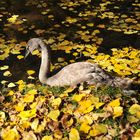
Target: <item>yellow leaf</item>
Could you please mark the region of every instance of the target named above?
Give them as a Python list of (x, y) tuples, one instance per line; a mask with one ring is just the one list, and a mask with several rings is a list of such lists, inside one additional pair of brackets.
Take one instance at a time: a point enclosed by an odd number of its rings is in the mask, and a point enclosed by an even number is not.
[(31, 89), (33, 90), (29, 90), (28, 93), (29, 94), (37, 94), (37, 90), (35, 89)]
[(32, 76), (28, 76), (28, 79), (34, 80), (35, 78)]
[(32, 55), (38, 55), (39, 54), (39, 50), (34, 50), (32, 53)]
[(17, 86), (13, 83), (9, 83), (8, 86), (10, 88)]
[(9, 95), (11, 96), (14, 95), (14, 91), (10, 90), (8, 94)]
[(13, 49), (12, 51), (11, 49), (11, 53), (14, 54), (20, 54), (20, 51), (18, 50)]
[(1, 83), (1, 84), (5, 84), (9, 81), (2, 80)]
[(91, 127), (86, 123), (82, 123), (80, 127), (80, 131), (83, 131), (84, 133), (88, 133)]
[(93, 123), (93, 117), (91, 115), (87, 114), (83, 116), (81, 116), (79, 121), (82, 123), (86, 123), (85, 122), (90, 125)]
[(140, 139), (140, 129), (137, 129), (137, 130), (134, 135), (134, 137), (139, 137)]
[(34, 101), (34, 94), (27, 94), (25, 95), (23, 100), (25, 101), (23, 102), (29, 103)]
[(22, 55), (18, 55), (17, 57), (19, 60), (24, 58), (24, 56)]
[(54, 110), (50, 111), (50, 113), (48, 115), (48, 117), (55, 121), (57, 121), (58, 116), (60, 115), (60, 111), (58, 110)]
[(28, 75), (32, 75), (36, 72), (34, 70), (27, 70)]
[(127, 119), (130, 123), (135, 123), (139, 121), (139, 119), (134, 116), (128, 116)]
[(59, 106), (61, 103), (61, 98), (56, 98), (52, 100), (52, 106)]
[(37, 118), (35, 119), (34, 120), (31, 124), (31, 128), (36, 131), (38, 127), (39, 123), (39, 120)]
[(77, 94), (79, 95), (74, 94), (72, 98), (72, 100), (77, 101), (75, 102), (79, 102), (82, 98), (86, 96), (86, 94), (82, 93), (84, 94)]
[(108, 106), (115, 107), (120, 106), (120, 98), (116, 99), (112, 101), (108, 104)]
[(19, 140), (20, 138), (20, 136), (18, 132), (14, 127), (13, 129), (5, 130), (7, 129), (3, 130), (2, 129), (2, 133), (1, 136), (3, 140)]
[(16, 111), (20, 112), (24, 110), (25, 106), (26, 105), (22, 102), (19, 102), (18, 104), (14, 106)]
[(6, 70), (10, 67), (6, 65), (5, 65), (1, 67), (0, 66), (0, 70)]
[(114, 114), (113, 118), (115, 118), (121, 116), (123, 113), (123, 107), (118, 106), (113, 108), (114, 110), (113, 116)]
[(26, 120), (29, 118), (32, 118), (36, 116), (36, 109), (30, 109), (32, 110), (23, 111), (18, 114), (19, 117), (21, 117), (21, 119)]
[(30, 126), (30, 122), (26, 121), (27, 120), (23, 120), (21, 121), (20, 122), (20, 126), (24, 129), (28, 129)]
[(15, 23), (17, 19), (19, 16), (20, 15), (14, 15), (6, 20), (8, 20), (8, 22), (13, 23)]
[(136, 104), (134, 104), (129, 108), (129, 112), (132, 114), (137, 114), (135, 113), (140, 112), (140, 105)]
[(106, 134), (107, 133), (107, 129), (105, 125), (103, 124), (97, 124), (93, 125), (92, 131), (91, 129), (89, 135), (91, 136), (95, 136), (103, 134)]
[(80, 140), (80, 138), (78, 130), (74, 128), (73, 127), (70, 131), (69, 136), (69, 140)]
[(61, 131), (58, 129), (59, 130), (55, 130), (54, 133), (54, 137), (59, 140), (62, 140), (63, 135)]
[(20, 85), (20, 84), (24, 84), (24, 81), (22, 80), (18, 80), (20, 81), (15, 82)]
[(95, 104), (96, 109), (98, 109), (103, 105), (105, 104), (102, 102), (98, 102), (100, 103)]
[(53, 138), (50, 134), (50, 136), (45, 136), (41, 139), (44, 140), (53, 140)]
[(0, 122), (4, 122), (2, 121), (6, 119), (5, 112), (1, 111), (0, 112)]
[(67, 88), (65, 92), (64, 90), (64, 93), (69, 93), (73, 91), (75, 89), (70, 87), (68, 89)]
[(23, 138), (22, 140), (37, 140), (37, 138), (33, 131), (29, 131), (29, 132), (24, 131), (22, 132)]
[(12, 75), (10, 71), (6, 71), (2, 74), (5, 76), (9, 76), (8, 77)]

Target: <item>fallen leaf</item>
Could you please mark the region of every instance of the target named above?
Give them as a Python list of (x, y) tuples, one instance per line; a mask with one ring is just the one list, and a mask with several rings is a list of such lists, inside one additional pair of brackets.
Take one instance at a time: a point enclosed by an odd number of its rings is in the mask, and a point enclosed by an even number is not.
[(5, 128), (5, 130), (3, 129), (1, 133), (1, 136), (3, 140), (19, 140), (20, 138), (20, 136), (17, 130), (15, 129), (17, 128), (13, 128), (13, 129), (6, 130)]
[(70, 131), (69, 136), (69, 140), (80, 140), (80, 138), (78, 130), (74, 128), (73, 127)]
[(88, 133), (91, 127), (85, 122), (86, 123), (82, 123), (80, 127), (80, 131), (83, 131), (84, 133)]
[(42, 140), (53, 140), (53, 138), (50, 134), (50, 136), (43, 136)]
[(58, 110), (53, 110), (49, 112), (48, 117), (53, 120), (56, 121), (57, 121), (58, 116), (60, 115), (60, 111)]
[(97, 136), (102, 134), (106, 134), (107, 133), (107, 129), (105, 125), (103, 124), (96, 124), (94, 125), (93, 125), (92, 129), (90, 131), (89, 135), (92, 136)]

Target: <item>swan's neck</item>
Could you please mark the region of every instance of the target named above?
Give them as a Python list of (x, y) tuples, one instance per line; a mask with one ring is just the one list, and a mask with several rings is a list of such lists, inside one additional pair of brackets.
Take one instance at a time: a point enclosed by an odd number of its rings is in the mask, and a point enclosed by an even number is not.
[(42, 42), (41, 44), (40, 42), (41, 51), (42, 55), (41, 60), (41, 64), (39, 72), (39, 79), (41, 83), (46, 84), (49, 71), (50, 71), (50, 61), (48, 49), (46, 45)]

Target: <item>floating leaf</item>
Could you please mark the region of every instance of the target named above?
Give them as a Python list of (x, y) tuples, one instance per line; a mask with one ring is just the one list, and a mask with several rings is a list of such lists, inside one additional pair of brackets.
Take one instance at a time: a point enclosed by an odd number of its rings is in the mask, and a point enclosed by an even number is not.
[(14, 15), (6, 20), (10, 21), (8, 22), (15, 23), (17, 19), (19, 16), (20, 15)]
[(28, 75), (32, 75), (36, 72), (34, 70), (27, 70)]
[(24, 56), (22, 55), (18, 55), (17, 57), (19, 60), (24, 58)]
[(32, 53), (32, 55), (38, 55), (39, 54), (39, 50), (34, 50)]
[(11, 83), (8, 84), (8, 87), (11, 88), (17, 86), (15, 84), (11, 82)]
[(8, 77), (12, 75), (10, 71), (6, 71), (2, 74), (7, 77)]
[(12, 52), (10, 53), (15, 54), (20, 54), (20, 50), (16, 50), (14, 49), (10, 51)]
[(5, 65), (1, 67), (0, 66), (0, 70), (6, 70), (10, 67), (6, 65)]

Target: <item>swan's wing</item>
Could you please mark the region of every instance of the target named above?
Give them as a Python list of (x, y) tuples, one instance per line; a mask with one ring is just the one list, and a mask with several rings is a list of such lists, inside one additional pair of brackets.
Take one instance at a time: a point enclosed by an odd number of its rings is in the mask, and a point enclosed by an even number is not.
[(91, 73), (95, 71), (95, 69), (97, 66), (98, 65), (94, 64), (87, 62), (76, 62), (78, 63), (74, 63), (66, 66), (60, 71), (58, 73), (51, 77), (47, 80), (47, 84), (54, 86), (58, 86), (71, 85), (75, 85), (84, 81), (90, 80), (89, 79), (92, 77)]

